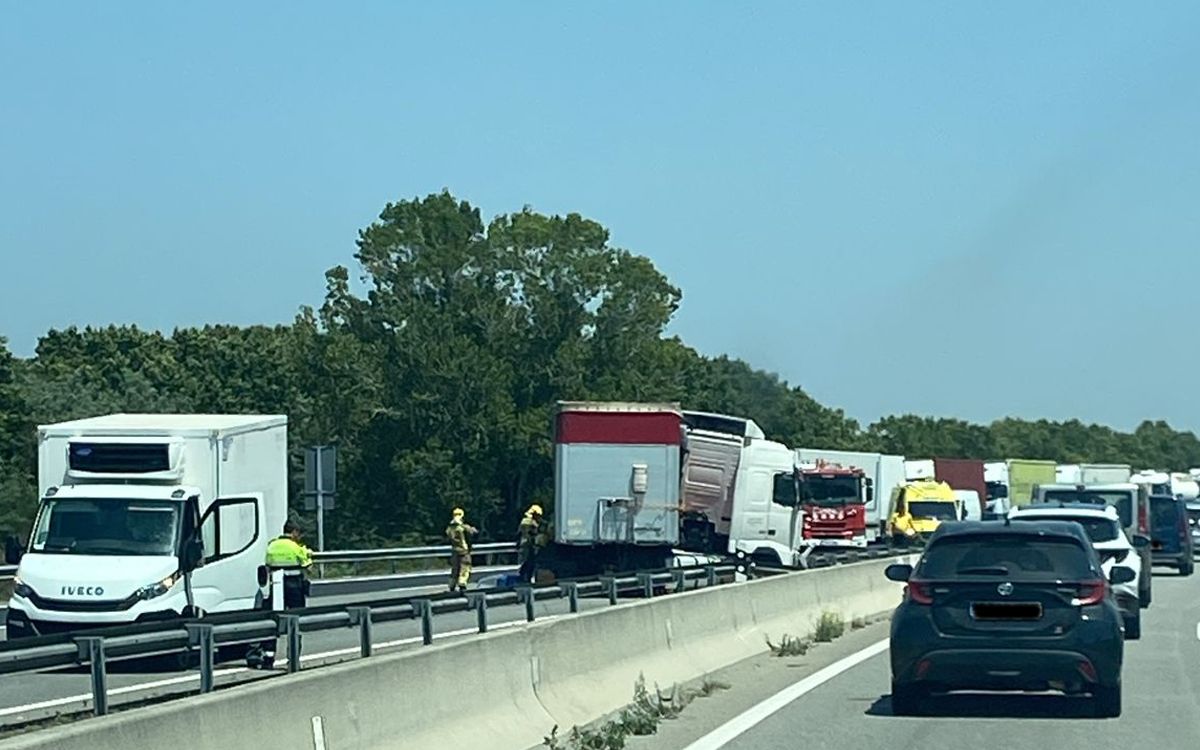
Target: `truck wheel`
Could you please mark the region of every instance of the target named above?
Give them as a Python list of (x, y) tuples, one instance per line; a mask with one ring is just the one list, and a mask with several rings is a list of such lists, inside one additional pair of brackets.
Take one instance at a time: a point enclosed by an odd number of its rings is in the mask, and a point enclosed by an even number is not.
[(1097, 686), (1093, 692), (1093, 707), (1096, 718), (1115, 718), (1121, 716), (1122, 708), (1121, 686), (1119, 682), (1116, 686)]
[(1194, 572), (1194, 561), (1188, 559), (1179, 565), (1179, 574), (1184, 577), (1190, 577)]
[(1124, 634), (1125, 640), (1140, 640), (1141, 635), (1140, 618), (1140, 610), (1131, 616), (1126, 616), (1124, 620)]

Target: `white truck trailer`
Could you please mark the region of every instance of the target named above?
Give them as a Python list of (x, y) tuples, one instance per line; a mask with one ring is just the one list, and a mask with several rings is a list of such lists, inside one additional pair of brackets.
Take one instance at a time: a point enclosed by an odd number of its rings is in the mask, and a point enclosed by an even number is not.
[(265, 594), (265, 549), (270, 539), (279, 534), (287, 516), (287, 417), (281, 416), (173, 414), (116, 414), (39, 427), (38, 477), (40, 504), (28, 542), (10, 551), (20, 561), (7, 615), (8, 639), (219, 612), (260, 608)]

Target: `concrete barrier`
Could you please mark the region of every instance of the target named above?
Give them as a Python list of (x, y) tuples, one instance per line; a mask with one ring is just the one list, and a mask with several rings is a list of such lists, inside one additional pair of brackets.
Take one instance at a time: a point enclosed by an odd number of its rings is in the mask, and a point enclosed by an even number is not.
[[(468, 747), (521, 750), (538, 744), (554, 724), (564, 728), (589, 721), (627, 703), (637, 676), (664, 686), (695, 678), (766, 650), (765, 638), (810, 633), (822, 610), (833, 609), (847, 619), (883, 613), (899, 603), (900, 587), (882, 577), (887, 561), (870, 561), (646, 600), (396, 654), (379, 656), (60, 727), (6, 740), (9, 750), (106, 750), (177, 747), (202, 750), (271, 746), (341, 750), (381, 750)], [(323, 744), (314, 740), (314, 717), (318, 717)]]

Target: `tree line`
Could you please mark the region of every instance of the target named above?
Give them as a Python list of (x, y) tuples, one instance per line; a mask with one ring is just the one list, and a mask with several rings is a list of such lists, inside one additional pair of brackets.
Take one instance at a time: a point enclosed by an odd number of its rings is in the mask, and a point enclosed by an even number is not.
[(679, 401), (688, 408), (750, 416), (772, 437), (790, 445), (885, 451), (911, 456), (1016, 457), (1124, 463), (1176, 470), (1200, 465), (1200, 440), (1161, 421), (1143, 422), (1132, 434), (1078, 421), (1000, 419), (988, 425), (914, 415), (888, 416), (866, 427), (811, 398), (803, 389), (735, 358), (705, 356), (663, 332), (681, 302), (681, 293), (647, 258), (611, 245), (605, 227), (580, 215), (548, 216), (527, 209), (485, 221), (477, 208), (445, 192), (389, 204), (357, 237), (357, 281), (345, 265), (327, 270), (325, 298), (318, 307), (302, 306), (291, 325), (179, 328), (169, 335), (132, 326), (52, 330), (40, 338), (33, 358), (15, 358), (0, 337), (0, 531), (26, 533), (36, 506), (36, 435), (37, 424), (121, 411), (288, 414), (295, 491), (303, 446), (332, 440), (339, 446), (339, 505), (326, 519), (329, 544), (340, 548), (428, 541), (443, 527), (449, 508), (460, 504), (490, 538), (509, 538), (526, 503), (553, 504), (551, 422), (557, 400)]

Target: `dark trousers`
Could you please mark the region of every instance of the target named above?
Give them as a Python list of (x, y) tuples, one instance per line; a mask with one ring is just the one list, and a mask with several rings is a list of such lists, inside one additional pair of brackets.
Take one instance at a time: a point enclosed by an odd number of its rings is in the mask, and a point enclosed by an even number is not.
[[(285, 610), (305, 608), (306, 604), (308, 585), (308, 581), (301, 576), (289, 575), (284, 577), (283, 592), (283, 601)], [(247, 657), (248, 662), (257, 662), (261, 663), (263, 659), (273, 661), (277, 646), (277, 638), (271, 638), (262, 641), (250, 648)], [(273, 595), (265, 600), (264, 605), (267, 611), (273, 611)]]
[(537, 556), (536, 550), (522, 550), (519, 555), (520, 563), (518, 574), (521, 580), (527, 583), (532, 582), (536, 572)]

